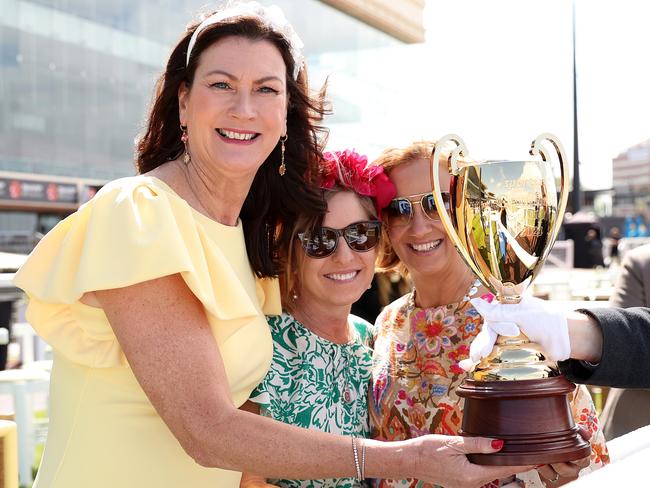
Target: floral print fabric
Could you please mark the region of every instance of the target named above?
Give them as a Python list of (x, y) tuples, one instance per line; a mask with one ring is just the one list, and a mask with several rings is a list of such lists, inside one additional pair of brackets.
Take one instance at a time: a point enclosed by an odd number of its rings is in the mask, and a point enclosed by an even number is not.
[[(375, 327), (375, 335), (370, 406), (372, 437), (383, 440), (402, 440), (429, 434), (456, 435), (461, 425), (464, 401), (456, 395), (456, 389), (467, 376), (457, 362), (468, 357), (470, 343), (480, 330), (482, 318), (469, 301), (425, 309), (414, 306), (411, 294), (407, 294), (386, 307), (378, 318)], [(586, 470), (598, 468), (609, 461), (603, 434), (599, 428), (595, 408), (586, 387), (581, 386), (576, 389), (571, 405), (575, 422), (593, 433), (591, 464)], [(375, 486), (379, 488), (407, 487), (412, 488), (430, 488), (434, 485), (417, 480), (376, 480)], [(524, 487), (532, 488), (544, 486), (536, 472), (530, 472), (521, 478)], [(496, 480), (486, 487), (498, 487), (514, 480)]]
[[(287, 312), (281, 315), (267, 318), (272, 334), (274, 346), (272, 365), (265, 378), (252, 394), (250, 400), (259, 404), (261, 414), (291, 425), (349, 436), (369, 437), (368, 407), (367, 403), (372, 351), (368, 345), (372, 337), (372, 325), (361, 319), (351, 315), (349, 321), (353, 338), (346, 344), (333, 343), (313, 333)], [(352, 478), (317, 480), (268, 480), (274, 485), (287, 488), (348, 488), (364, 486)], [(352, 443), (350, 443), (350, 456), (352, 456)]]

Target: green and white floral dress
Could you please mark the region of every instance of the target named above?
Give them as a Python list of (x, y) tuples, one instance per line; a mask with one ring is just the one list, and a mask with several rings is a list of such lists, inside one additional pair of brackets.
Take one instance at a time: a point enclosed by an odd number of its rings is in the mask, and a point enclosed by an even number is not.
[[(309, 330), (288, 313), (284, 314), (267, 318), (272, 334), (274, 345), (273, 360), (269, 371), (260, 385), (253, 391), (250, 400), (260, 405), (261, 414), (291, 425), (344, 435), (363, 437), (369, 437), (369, 428), (367, 400), (372, 361), (370, 342), (372, 338), (372, 325), (358, 317), (350, 315), (349, 320), (353, 340), (345, 344), (337, 344), (322, 338)], [(275, 485), (288, 488), (347, 488), (364, 486), (351, 478), (316, 480), (268, 480)]]

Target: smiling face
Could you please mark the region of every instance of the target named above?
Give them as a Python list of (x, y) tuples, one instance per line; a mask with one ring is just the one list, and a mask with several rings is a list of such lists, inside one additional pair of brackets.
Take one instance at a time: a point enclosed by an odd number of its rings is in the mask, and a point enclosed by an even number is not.
[[(335, 251), (329, 256), (319, 259), (307, 257), (301, 246), (297, 246), (298, 278), (296, 288), (300, 307), (311, 309), (321, 309), (348, 308), (357, 301), (370, 284), (374, 275), (374, 266), (378, 247), (366, 252), (352, 251), (341, 235)], [(333, 194), (328, 201), (328, 210), (321, 225), (337, 229), (341, 229), (355, 222), (374, 219), (362, 205), (358, 196), (351, 192), (344, 191)]]
[(280, 137), (286, 133), (286, 120), (288, 99), (286, 85), (286, 67), (280, 52), (271, 42), (264, 40), (255, 41), (242, 37), (231, 36), (220, 40), (202, 52), (191, 87), (183, 84), (179, 90), (179, 111), (181, 124), (187, 126), (192, 164), (203, 165), (203, 171), (213, 171), (232, 176), (253, 176), (277, 144)]
[[(420, 279), (451, 277), (458, 272), (464, 272), (465, 268), (452, 243), (448, 238), (443, 226), (439, 220), (431, 220), (423, 213), (421, 205), (416, 204), (412, 206), (414, 213), (409, 223), (405, 225), (398, 225), (390, 219), (386, 222), (390, 244), (401, 261), (406, 267), (416, 283)], [(431, 192), (429, 166), (429, 162), (423, 158), (412, 162), (405, 163), (392, 169), (390, 173), (390, 178), (396, 186), (397, 192), (396, 197), (406, 197)], [(441, 188), (449, 187), (450, 177), (446, 171), (440, 171)]]

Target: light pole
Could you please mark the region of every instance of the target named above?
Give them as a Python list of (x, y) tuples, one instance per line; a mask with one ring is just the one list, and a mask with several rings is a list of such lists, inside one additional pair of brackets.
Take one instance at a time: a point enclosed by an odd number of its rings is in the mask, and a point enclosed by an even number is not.
[(573, 166), (573, 187), (571, 195), (571, 207), (574, 214), (579, 211), (581, 207), (582, 197), (580, 183), (579, 150), (578, 131), (577, 91), (576, 74), (576, 15), (575, 10), (576, 1), (573, 0), (572, 9), (572, 35), (573, 57), (573, 145), (574, 149)]

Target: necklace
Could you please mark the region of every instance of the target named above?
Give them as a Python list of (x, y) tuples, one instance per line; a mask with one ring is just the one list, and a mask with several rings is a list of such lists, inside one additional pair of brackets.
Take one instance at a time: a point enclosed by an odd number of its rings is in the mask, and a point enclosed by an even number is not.
[[(346, 319), (347, 331), (347, 335), (345, 342), (341, 342), (339, 337), (335, 337), (319, 328), (312, 325), (308, 327), (303, 320), (301, 320), (293, 313), (294, 320), (304, 329), (308, 331), (315, 337), (329, 342), (328, 347), (334, 364), (341, 364), (339, 378), (335, 380), (338, 386), (341, 397), (347, 405), (353, 402), (352, 389), (350, 383), (350, 373), (349, 369), (350, 365), (349, 348), (354, 340), (355, 336), (353, 332), (352, 324)], [(340, 360), (336, 361), (337, 351), (340, 356)], [(336, 365), (334, 371), (336, 374)]]
[(338, 337), (326, 332), (321, 329), (312, 326), (308, 327), (313, 333), (322, 338), (328, 341), (338, 345), (344, 345), (350, 343), (352, 339), (352, 336), (350, 328), (348, 323), (348, 328), (346, 332), (346, 336), (345, 339)]
[(467, 302), (477, 293), (479, 288), (481, 285), (481, 281), (477, 278), (472, 284), (467, 292), (464, 296), (462, 302)]
[[(481, 286), (481, 282), (479, 279), (475, 279), (469, 286), (467, 291), (461, 300), (458, 304), (457, 309), (460, 308), (468, 302), (477, 293), (480, 286)], [(413, 288), (408, 301), (408, 305), (411, 310), (417, 308), (415, 300), (416, 290), (417, 289)], [(421, 307), (424, 308), (432, 308), (430, 307)]]
[(342, 345), (350, 343), (354, 338), (351, 325), (348, 317), (346, 317), (346, 322), (345, 337), (344, 339), (339, 335), (332, 334), (331, 332), (327, 331), (320, 327), (313, 325), (316, 321), (311, 319), (310, 314), (305, 311), (304, 307), (301, 309), (293, 310), (292, 314), (295, 320), (297, 320), (302, 326), (321, 338), (338, 345)]
[(344, 361), (344, 364), (342, 372), (343, 379), (342, 383), (344, 384), (339, 388), (342, 392), (342, 397), (344, 402), (348, 404), (352, 402), (352, 397), (350, 385), (349, 374), (349, 359), (348, 355), (347, 346), (343, 345), (340, 349), (341, 355)]
[(187, 164), (180, 163), (180, 168), (183, 174), (189, 189), (199, 205), (200, 208), (198, 210), (206, 216), (215, 221), (220, 223), (220, 220), (214, 217), (205, 204), (204, 204), (189, 177), (189, 169)]

